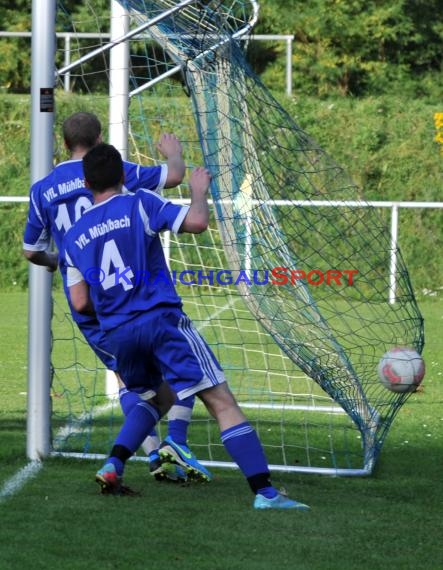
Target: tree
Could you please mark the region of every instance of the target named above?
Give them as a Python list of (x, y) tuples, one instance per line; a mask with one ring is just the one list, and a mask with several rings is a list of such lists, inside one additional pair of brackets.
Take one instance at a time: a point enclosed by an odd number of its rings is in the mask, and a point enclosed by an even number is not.
[[(441, 54), (443, 50), (443, 16), (439, 7), (439, 0), (392, 0), (388, 3), (382, 0), (294, 0), (287, 2), (280, 0), (262, 0), (260, 20), (255, 31), (259, 33), (290, 33), (295, 35), (295, 46), (293, 58), (294, 86), (296, 90), (321, 95), (335, 90), (343, 94), (363, 95), (367, 93), (384, 92), (392, 88), (392, 83), (407, 82), (429, 72), (441, 71)], [(273, 70), (267, 70), (265, 75), (275, 74), (275, 65)], [(275, 53), (271, 53), (270, 59), (275, 58)]]
[[(28, 91), (30, 83), (30, 45), (31, 43), (29, 38), (3, 38), (0, 42), (0, 89), (3, 91), (9, 90), (16, 91)], [(0, 30), (19, 32), (30, 31), (31, 27), (31, 8), (29, 3), (24, 0), (16, 0), (12, 8), (10, 1), (0, 0)]]
[[(293, 88), (295, 92), (322, 95), (334, 92), (359, 96), (393, 91), (395, 85), (407, 88), (414, 94), (420, 94), (422, 90), (443, 88), (442, 68), (443, 36), (443, 14), (440, 0), (321, 0), (260, 0), (259, 22), (253, 32), (267, 34), (293, 34), (295, 38), (293, 54)], [(57, 31), (108, 32), (110, 0), (83, 1), (60, 0), (57, 5)], [(30, 84), (30, 39), (3, 39), (0, 43), (0, 88), (14, 92), (28, 91)], [(266, 83), (284, 91), (285, 46), (279, 41), (266, 46), (251, 41), (249, 55), (255, 68), (263, 77)], [(31, 31), (31, 2), (24, 0), (16, 0), (12, 10), (9, 1), (0, 0), (0, 29), (10, 31)], [(57, 65), (63, 65), (63, 46), (58, 43)], [(88, 45), (88, 40), (78, 40), (78, 45), (72, 44), (81, 53)], [(94, 69), (94, 61), (86, 65)]]

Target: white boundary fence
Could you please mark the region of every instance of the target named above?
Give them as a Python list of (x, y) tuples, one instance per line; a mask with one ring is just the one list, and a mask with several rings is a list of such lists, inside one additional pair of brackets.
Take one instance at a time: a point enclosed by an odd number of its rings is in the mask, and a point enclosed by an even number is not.
[[(239, 38), (245, 41), (283, 41), (286, 45), (286, 63), (285, 70), (286, 93), (288, 96), (292, 95), (292, 55), (294, 35), (255, 34)], [(64, 67), (70, 66), (71, 61), (71, 39), (98, 39), (109, 40), (111, 34), (59, 32), (55, 36), (64, 40)], [(0, 31), (0, 37), (10, 38), (23, 37), (32, 38), (32, 32), (18, 32)], [(64, 91), (70, 91), (70, 74), (69, 71), (64, 74)]]
[[(299, 206), (322, 207), (365, 207), (388, 208), (391, 210), (391, 221), (390, 225), (391, 245), (390, 272), (390, 279), (389, 302), (394, 304), (396, 296), (396, 277), (398, 239), (400, 208), (413, 209), (443, 209), (443, 202), (413, 202), (405, 201), (401, 202), (393, 201), (337, 201), (319, 200), (315, 201), (301, 200), (270, 200), (267, 204), (278, 206)], [(29, 197), (0, 196), (0, 203), (24, 203), (29, 202)], [(168, 250), (168, 238), (164, 243), (166, 251), (166, 258), (169, 259)], [(190, 200), (175, 200), (181, 203), (188, 203)]]

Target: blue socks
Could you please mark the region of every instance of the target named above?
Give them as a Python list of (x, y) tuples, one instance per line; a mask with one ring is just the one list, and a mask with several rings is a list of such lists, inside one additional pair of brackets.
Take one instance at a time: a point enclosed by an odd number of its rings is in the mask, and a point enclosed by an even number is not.
[(138, 403), (142, 401), (140, 397), (136, 392), (132, 392), (125, 388), (120, 388), (119, 393), (120, 404), (123, 412), (126, 418), (130, 412)]
[(116, 439), (108, 462), (114, 464), (118, 475), (122, 475), (125, 461), (138, 449), (144, 440), (160, 419), (160, 415), (157, 408), (152, 404), (142, 401), (139, 397), (139, 403), (135, 405), (126, 417), (126, 419)]
[[(187, 435), (190, 422), (195, 401), (195, 396), (191, 396), (182, 400), (177, 399), (168, 414), (168, 434), (174, 441), (180, 445), (187, 445)], [(131, 411), (138, 403), (142, 401), (137, 393), (127, 390), (127, 388), (120, 388), (119, 393), (120, 403), (123, 413), (127, 417)], [(148, 435), (155, 436), (157, 435), (154, 428)]]
[(255, 494), (259, 493), (268, 498), (273, 498), (278, 494), (277, 490), (273, 487), (270, 481), (270, 475), (267, 461), (260, 441), (255, 431), (248, 422), (245, 422), (224, 430), (221, 434), (221, 440), (229, 454), (239, 467), (246, 478), (252, 490)]
[(195, 396), (191, 396), (182, 400), (177, 400), (168, 413), (168, 434), (174, 441), (180, 445), (187, 445), (187, 435), (190, 422), (195, 401)]

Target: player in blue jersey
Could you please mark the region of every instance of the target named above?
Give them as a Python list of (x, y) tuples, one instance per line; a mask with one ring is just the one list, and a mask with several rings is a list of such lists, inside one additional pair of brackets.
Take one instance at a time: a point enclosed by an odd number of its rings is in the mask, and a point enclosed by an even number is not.
[[(144, 394), (152, 395), (165, 379), (181, 399), (196, 393), (217, 421), (221, 432), (221, 439), (227, 451), (240, 468), (255, 495), (254, 507), (260, 509), (290, 509), (309, 510), (308, 506), (281, 495), (271, 483), (268, 465), (260, 440), (238, 405), (227, 384), (222, 370), (211, 350), (182, 309), (182, 301), (174, 288), (158, 235), (163, 231), (199, 233), (207, 228), (209, 217), (207, 196), (211, 174), (204, 168), (195, 168), (190, 177), (191, 206), (179, 206), (150, 191), (140, 191), (132, 195), (121, 194), (124, 177), (123, 164), (119, 153), (112, 145), (100, 144), (87, 153), (83, 160), (86, 184), (93, 190), (94, 204), (65, 235), (64, 248), (66, 255), (68, 285), (72, 303), (78, 312), (96, 315), (116, 357), (120, 374), (128, 390), (140, 398), (138, 414), (128, 415), (106, 462), (95, 477), (104, 490), (117, 491), (121, 483), (125, 462), (136, 450), (155, 420), (155, 411), (145, 411), (146, 401)], [(160, 454), (174, 461), (174, 452), (167, 445), (160, 447)]]
[[(63, 138), (70, 157), (67, 161), (60, 163), (44, 178), (31, 186), (29, 213), (24, 235), (23, 253), (29, 261), (55, 271), (58, 265), (58, 254), (48, 250), (52, 237), (59, 252), (66, 232), (93, 203), (92, 191), (85, 187), (82, 160), (87, 151), (102, 141), (100, 120), (93, 113), (76, 112), (63, 122)], [(156, 192), (178, 185), (183, 179), (185, 172), (181, 143), (173, 134), (163, 134), (157, 147), (166, 160), (164, 165), (146, 167), (127, 161), (123, 162), (125, 181), (124, 191), (133, 192), (142, 187)], [(158, 451), (160, 443), (155, 432), (145, 441), (143, 446), (150, 459), (150, 472), (158, 479), (185, 480), (188, 474), (195, 479), (210, 480), (210, 472), (189, 452), (189, 459), (183, 457), (182, 468), (162, 463)], [(93, 350), (108, 369), (117, 372), (116, 363), (96, 318), (79, 314), (71, 305), (66, 284), (66, 269), (60, 266), (63, 283), (73, 318)], [(168, 418), (168, 441), (186, 445), (188, 427), (195, 399), (191, 397), (172, 406)], [(132, 395), (120, 384), (119, 396), (123, 412), (127, 415), (135, 404)]]

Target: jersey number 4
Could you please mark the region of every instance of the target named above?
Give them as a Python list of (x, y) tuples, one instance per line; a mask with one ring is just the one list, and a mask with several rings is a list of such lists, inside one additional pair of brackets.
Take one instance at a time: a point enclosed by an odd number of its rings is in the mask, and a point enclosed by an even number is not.
[[(125, 266), (119, 250), (115, 241), (112, 239), (105, 242), (100, 265), (101, 286), (106, 290), (117, 285), (121, 285), (125, 291), (132, 289), (133, 285), (130, 279), (135, 276), (130, 267)], [(113, 267), (115, 271), (111, 272)]]

